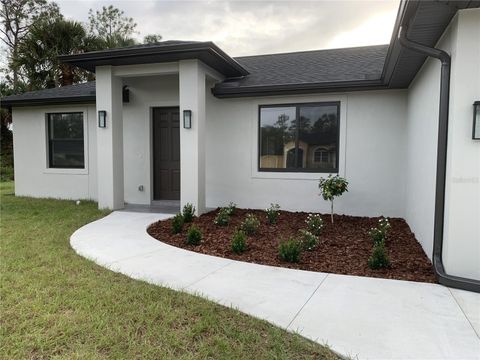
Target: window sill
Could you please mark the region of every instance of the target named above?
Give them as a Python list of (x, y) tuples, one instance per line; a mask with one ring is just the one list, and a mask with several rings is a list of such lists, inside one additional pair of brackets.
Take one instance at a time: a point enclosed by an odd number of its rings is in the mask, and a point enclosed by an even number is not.
[(43, 171), (44, 174), (50, 174), (71, 175), (88, 175), (88, 169), (84, 168), (85, 169), (67, 168), (48, 168)]
[(256, 171), (252, 174), (252, 178), (257, 179), (268, 179), (291, 180), (297, 180), (318, 181), (322, 177), (327, 177), (331, 174), (332, 175), (336, 175), (339, 173), (311, 172), (297, 172), (275, 171)]

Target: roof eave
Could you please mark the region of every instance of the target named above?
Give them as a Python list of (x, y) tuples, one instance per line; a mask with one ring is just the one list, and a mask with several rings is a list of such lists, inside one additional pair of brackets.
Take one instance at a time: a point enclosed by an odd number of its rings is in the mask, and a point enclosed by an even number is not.
[[(83, 68), (91, 72), (95, 72), (95, 66), (99, 63), (106, 66), (110, 62), (123, 60), (127, 59), (138, 58), (140, 63), (148, 63), (143, 61), (148, 57), (157, 57), (156, 62), (175, 61), (176, 54), (179, 60), (184, 59), (186, 54), (190, 58), (196, 58), (201, 59), (209, 56), (218, 61), (228, 70), (217, 69), (225, 75), (234, 76), (245, 76), (250, 73), (234, 59), (229, 56), (212, 42), (202, 42), (204, 43), (191, 44), (171, 45), (163, 47), (152, 48), (114, 49), (106, 51), (105, 50), (72, 55), (64, 55), (57, 57), (60, 61)], [(161, 55), (169, 57), (164, 60), (160, 59)]]
[(377, 80), (365, 80), (321, 83), (305, 84), (272, 85), (268, 86), (234, 87), (215, 87), (212, 89), (212, 93), (215, 97), (220, 98), (249, 97), (258, 96), (271, 96), (282, 95), (301, 94), (316, 93), (339, 92), (350, 91), (369, 90), (386, 89), (387, 87), (380, 78)]
[(95, 95), (91, 95), (87, 96), (79, 96), (73, 97), (53, 98), (27, 99), (7, 100), (2, 100), (0, 106), (1, 108), (6, 109), (10, 109), (15, 106), (16, 107), (43, 106), (41, 105), (59, 105), (85, 103), (91, 103), (96, 101)]

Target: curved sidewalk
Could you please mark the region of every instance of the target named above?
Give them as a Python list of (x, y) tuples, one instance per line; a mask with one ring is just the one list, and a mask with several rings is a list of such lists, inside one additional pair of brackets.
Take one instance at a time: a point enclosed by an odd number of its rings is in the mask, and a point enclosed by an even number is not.
[(431, 284), (320, 273), (252, 264), (191, 252), (165, 244), (150, 237), (146, 232), (147, 226), (153, 222), (173, 215), (127, 212), (115, 212), (106, 217), (86, 225), (75, 232), (71, 237), (71, 245), (77, 253), (107, 268), (133, 278), (199, 295), (224, 305), (230, 306), (321, 343), (326, 344), (339, 353), (362, 359), (480, 359), (480, 295)]

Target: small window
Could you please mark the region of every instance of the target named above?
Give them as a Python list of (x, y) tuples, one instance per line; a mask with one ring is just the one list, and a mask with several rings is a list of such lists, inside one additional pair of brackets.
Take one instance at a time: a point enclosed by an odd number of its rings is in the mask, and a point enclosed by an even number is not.
[(317, 163), (328, 163), (329, 161), (329, 152), (324, 149), (316, 149), (314, 153), (314, 162)]
[(84, 133), (83, 112), (76, 112), (74, 113), (51, 113), (47, 114), (48, 142), (48, 162), (49, 168), (76, 168), (74, 169), (84, 168)]
[(339, 114), (340, 103), (322, 103), (269, 106), (260, 106), (259, 133), (259, 171), (313, 172), (338, 172)]

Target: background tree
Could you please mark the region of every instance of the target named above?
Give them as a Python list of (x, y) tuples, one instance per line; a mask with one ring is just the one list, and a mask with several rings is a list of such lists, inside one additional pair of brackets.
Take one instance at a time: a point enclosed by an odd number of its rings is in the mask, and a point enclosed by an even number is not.
[(30, 31), (19, 46), (19, 54), (14, 64), (19, 67), (26, 74), (29, 81), (28, 86), (29, 90), (69, 85), (88, 80), (88, 73), (76, 67), (73, 67), (69, 64), (61, 63), (58, 59), (58, 55), (69, 54), (76, 54), (101, 49), (102, 43), (98, 38), (88, 35), (86, 30), (81, 23), (74, 21), (66, 20), (61, 17), (60, 18), (48, 19), (38, 22), (31, 27)]
[(135, 29), (137, 25), (134, 21), (133, 18), (125, 16), (123, 11), (111, 5), (107, 7), (102, 7), (102, 11), (93, 11), (93, 9), (89, 10), (89, 34), (95, 36), (103, 41), (103, 48), (113, 48), (134, 45), (136, 41), (131, 37), (135, 33)]
[(162, 38), (163, 37), (159, 34), (149, 34), (144, 37), (143, 42), (145, 44), (155, 44), (161, 42)]
[[(0, 181), (6, 181), (13, 180), (13, 136), (12, 132), (10, 128), (11, 120), (11, 112), (6, 109), (0, 109), (0, 115), (1, 119), (0, 126)], [(13, 94), (13, 89), (6, 82), (2, 81), (0, 84), (0, 96), (7, 96)]]
[(54, 3), (49, 3), (45, 0), (1, 0), (0, 15), (1, 24), (0, 31), (2, 35), (2, 41), (7, 47), (7, 59), (9, 63), (9, 68), (7, 72), (7, 79), (12, 82), (12, 87), (14, 92), (20, 91), (20, 71), (14, 61), (18, 56), (20, 43), (28, 33), (31, 26), (36, 22), (42, 19), (55, 17), (60, 15), (58, 6)]

